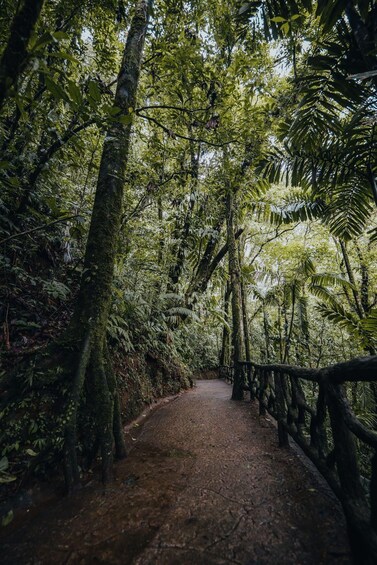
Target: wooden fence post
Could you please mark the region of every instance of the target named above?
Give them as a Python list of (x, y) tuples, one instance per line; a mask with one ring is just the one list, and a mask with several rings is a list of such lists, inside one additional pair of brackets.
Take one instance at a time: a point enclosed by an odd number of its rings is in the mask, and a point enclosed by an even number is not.
[(276, 403), (276, 409), (278, 428), (278, 433), (279, 447), (288, 447), (289, 445), (288, 433), (284, 425), (286, 418), (286, 408), (283, 389), (283, 383), (284, 375), (274, 370), (274, 380)]
[(264, 401), (264, 395), (266, 387), (266, 378), (265, 371), (263, 370), (258, 370), (259, 382), (259, 393), (258, 397), (259, 401), (259, 415), (261, 416), (265, 416), (266, 414), (266, 407)]
[(355, 441), (352, 433), (344, 422), (341, 399), (345, 393), (342, 385), (337, 385), (326, 383), (327, 400), (333, 437), (335, 456), (338, 474), (342, 492), (342, 505), (346, 516), (348, 533), (352, 552), (358, 559), (358, 563), (365, 565), (374, 565), (377, 552), (377, 537), (372, 534), (366, 497), (360, 480)]

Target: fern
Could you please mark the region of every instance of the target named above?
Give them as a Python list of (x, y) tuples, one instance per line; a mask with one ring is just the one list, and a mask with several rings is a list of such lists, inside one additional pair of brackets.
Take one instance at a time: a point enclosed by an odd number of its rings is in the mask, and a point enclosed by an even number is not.
[(317, 287), (322, 286), (322, 287), (327, 286), (337, 286), (351, 290), (355, 290), (355, 286), (341, 276), (331, 273), (317, 273), (312, 275), (310, 280), (310, 284)]
[(176, 293), (170, 292), (168, 293), (164, 293), (159, 295), (158, 300), (162, 302), (171, 301), (175, 301), (179, 303), (185, 302), (184, 301), (184, 296), (181, 295)]
[(377, 337), (377, 309), (372, 309), (366, 319), (360, 320), (360, 323), (365, 332), (367, 333), (369, 337), (375, 340)]
[(345, 308), (333, 299), (331, 304), (327, 304), (321, 303), (316, 306), (316, 308), (321, 314), (324, 318), (332, 322), (334, 322), (340, 326), (346, 329), (353, 335), (360, 338), (362, 332), (361, 331), (360, 320), (356, 316), (351, 313), (346, 311)]
[(347, 241), (361, 234), (365, 227), (374, 207), (371, 198), (370, 188), (363, 183), (358, 182), (358, 179), (349, 179), (348, 184), (337, 186), (333, 191), (333, 200), (326, 210), (326, 215), (331, 231), (335, 236)]
[(228, 322), (224, 317), (225, 313), (223, 311), (221, 312), (213, 308), (209, 308), (209, 313), (219, 322), (220, 326), (225, 327), (229, 333), (231, 330), (231, 328)]
[(171, 307), (173, 308), (169, 308), (165, 313), (166, 318), (175, 318), (175, 320), (179, 319), (180, 318), (184, 318), (182, 319), (188, 318), (192, 319), (194, 321), (200, 321), (199, 317), (193, 312), (193, 310), (183, 307)]
[(305, 200), (299, 197), (293, 197), (284, 204), (280, 206), (275, 205), (265, 202), (260, 201), (249, 204), (249, 208), (256, 214), (258, 219), (271, 223), (273, 225), (289, 224), (297, 222), (313, 220), (322, 216), (324, 211), (324, 206), (321, 200), (313, 200), (307, 199)]
[(129, 331), (128, 325), (124, 319), (120, 316), (114, 313), (111, 313), (108, 319), (107, 329), (107, 333), (110, 338), (114, 343), (122, 348), (126, 352), (130, 352), (134, 351), (134, 347), (132, 343)]

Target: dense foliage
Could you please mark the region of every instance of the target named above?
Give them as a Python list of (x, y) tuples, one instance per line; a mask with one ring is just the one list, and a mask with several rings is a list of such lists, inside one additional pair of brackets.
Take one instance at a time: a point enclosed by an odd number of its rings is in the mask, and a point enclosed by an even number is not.
[[(332, 2), (289, 1), (250, 2), (202, 0), (141, 2), (108, 0), (4, 2), (0, 22), (1, 38), (0, 84), (5, 85), (0, 100), (0, 212), (2, 403), (0, 418), (6, 431), (2, 437), (0, 475), (2, 483), (23, 475), (27, 467), (42, 469), (47, 459), (53, 468), (60, 460), (73, 425), (70, 403), (77, 400), (72, 449), (93, 459), (99, 446), (83, 439), (95, 429), (101, 438), (108, 423), (98, 422), (98, 408), (107, 390), (113, 399), (111, 358), (137, 354), (177, 360), (196, 370), (247, 358), (317, 367), (375, 351), (377, 318), (376, 225), (376, 98), (377, 70), (376, 45), (377, 7), (373, 1)], [(141, 10), (148, 10), (149, 21), (140, 71), (132, 100), (122, 92), (122, 73), (137, 65), (124, 45)], [(9, 56), (24, 8), (40, 7), (40, 16), (31, 25), (10, 75)], [(374, 400), (368, 387), (352, 388), (356, 412), (373, 424)], [(98, 291), (99, 270), (103, 269), (107, 283)], [(68, 367), (61, 350), (70, 352)], [(97, 376), (96, 365), (106, 368)], [(110, 201), (118, 189), (117, 203)]]

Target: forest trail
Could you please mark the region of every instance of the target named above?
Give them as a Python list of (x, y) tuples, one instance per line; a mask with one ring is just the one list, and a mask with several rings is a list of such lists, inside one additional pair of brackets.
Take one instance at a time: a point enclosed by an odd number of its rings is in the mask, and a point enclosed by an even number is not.
[(162, 406), (148, 417), (143, 425), (130, 429), (138, 434), (128, 459), (116, 465), (116, 480), (105, 494), (95, 480), (72, 497), (31, 510), (27, 518), (8, 527), (6, 540), (2, 531), (2, 563), (13, 564), (130, 564), (141, 565), (230, 564), (249, 565), (350, 563), (343, 515), (338, 503), (322, 480), (295, 450), (278, 449), (276, 431), (269, 418), (258, 416), (256, 407), (250, 407), (250, 402), (230, 402), (230, 387), (221, 380), (198, 381), (195, 389)]

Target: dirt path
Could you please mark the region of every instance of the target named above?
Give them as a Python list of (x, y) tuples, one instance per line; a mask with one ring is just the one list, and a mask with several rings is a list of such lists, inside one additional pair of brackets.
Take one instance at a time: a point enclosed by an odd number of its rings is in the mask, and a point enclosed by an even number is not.
[(198, 381), (196, 388), (156, 411), (146, 421), (127, 460), (116, 465), (117, 480), (105, 494), (95, 481), (72, 498), (32, 510), (27, 518), (7, 528), (7, 538), (2, 534), (1, 564), (62, 564), (207, 565), (238, 564), (242, 565), (287, 564), (343, 564), (350, 563), (342, 513), (336, 501), (322, 481), (305, 465), (296, 451), (278, 449), (276, 432), (270, 421), (259, 417), (247, 402), (237, 403), (229, 400), (230, 387), (221, 381)]

